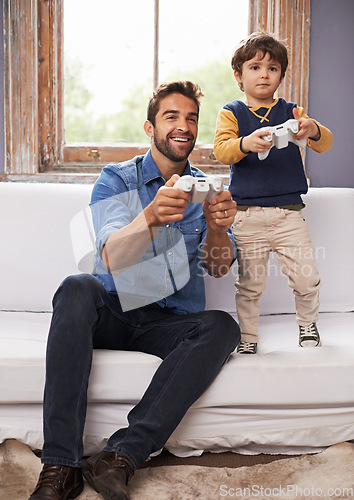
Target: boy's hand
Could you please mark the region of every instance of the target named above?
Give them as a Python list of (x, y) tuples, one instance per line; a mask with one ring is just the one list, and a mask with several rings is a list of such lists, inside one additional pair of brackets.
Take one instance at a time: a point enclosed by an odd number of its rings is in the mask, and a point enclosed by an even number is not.
[(300, 140), (309, 138), (316, 139), (319, 137), (319, 130), (315, 122), (307, 118), (301, 117), (296, 106), (293, 110), (293, 115), (295, 119), (299, 122), (299, 132), (293, 136), (295, 140)]
[(256, 153), (269, 151), (273, 143), (262, 138), (263, 137), (271, 134), (269, 131), (265, 131), (264, 128), (261, 128), (256, 130), (251, 134), (243, 138), (242, 145), (242, 149), (245, 153), (250, 152), (254, 152)]

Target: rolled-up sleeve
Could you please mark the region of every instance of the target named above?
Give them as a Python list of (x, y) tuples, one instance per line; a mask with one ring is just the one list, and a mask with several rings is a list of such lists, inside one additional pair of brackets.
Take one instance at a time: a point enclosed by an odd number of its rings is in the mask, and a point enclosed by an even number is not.
[[(95, 185), (93, 189), (90, 205), (96, 237), (96, 248), (99, 255), (101, 256), (104, 246), (109, 238), (113, 233), (129, 224), (142, 209), (141, 203), (138, 194), (136, 190), (130, 191), (122, 179), (108, 169), (102, 173), (99, 180)], [(111, 179), (111, 175), (115, 175), (114, 184)], [(114, 185), (114, 190), (111, 186)]]

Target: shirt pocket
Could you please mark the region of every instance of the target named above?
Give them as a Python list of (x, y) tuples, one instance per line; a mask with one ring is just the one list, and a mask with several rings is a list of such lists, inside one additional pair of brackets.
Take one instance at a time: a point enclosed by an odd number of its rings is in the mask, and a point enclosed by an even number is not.
[(188, 255), (198, 254), (199, 247), (203, 240), (204, 234), (206, 230), (206, 221), (204, 217), (199, 217), (191, 221), (182, 221), (176, 224), (176, 227), (182, 232), (186, 247)]

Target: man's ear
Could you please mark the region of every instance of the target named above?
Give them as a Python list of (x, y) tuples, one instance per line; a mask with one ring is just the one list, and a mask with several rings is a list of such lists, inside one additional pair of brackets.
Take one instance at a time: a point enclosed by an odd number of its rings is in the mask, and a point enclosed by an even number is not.
[(151, 138), (154, 136), (154, 127), (152, 123), (148, 120), (146, 120), (144, 124), (144, 130), (147, 136)]

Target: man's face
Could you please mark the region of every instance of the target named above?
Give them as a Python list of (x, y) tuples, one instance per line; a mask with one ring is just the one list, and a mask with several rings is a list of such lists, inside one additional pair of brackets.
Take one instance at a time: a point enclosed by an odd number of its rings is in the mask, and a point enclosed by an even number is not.
[(152, 141), (158, 152), (173, 162), (181, 162), (186, 160), (193, 149), (196, 141), (198, 130), (198, 109), (196, 104), (193, 100), (182, 95), (183, 94), (173, 93), (161, 100), (159, 110), (156, 116), (155, 123), (152, 133)]

